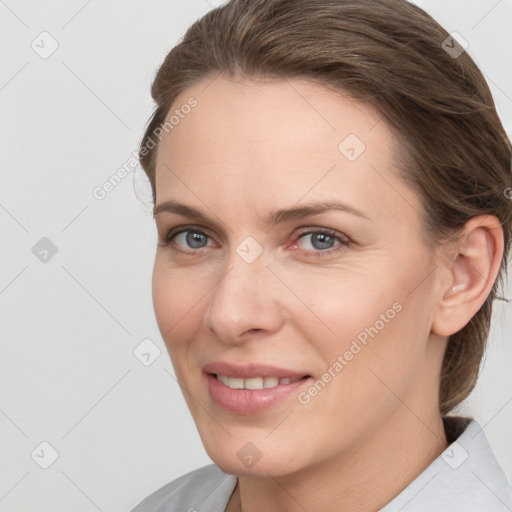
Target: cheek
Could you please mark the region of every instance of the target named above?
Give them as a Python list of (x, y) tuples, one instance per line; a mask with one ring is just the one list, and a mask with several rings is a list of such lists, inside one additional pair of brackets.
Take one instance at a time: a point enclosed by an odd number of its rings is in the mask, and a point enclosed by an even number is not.
[(190, 323), (192, 318), (197, 318), (197, 309), (201, 307), (201, 299), (206, 293), (201, 279), (190, 279), (186, 271), (170, 268), (161, 262), (157, 256), (153, 270), (152, 287), (153, 305), (157, 322), (163, 339), (168, 347), (174, 345), (181, 339), (188, 339), (183, 334), (186, 330), (191, 328)]
[(331, 399), (337, 401), (342, 397), (345, 411), (352, 410), (356, 415), (366, 410), (366, 403), (380, 404), (381, 412), (387, 408), (396, 405), (395, 392), (400, 396), (405, 396), (419, 372), (429, 333), (425, 310), (426, 297), (409, 295), (405, 288), (391, 282), (387, 289), (361, 291), (349, 301), (344, 300), (342, 309), (338, 310), (337, 321), (333, 310), (330, 317), (337, 333), (336, 340), (323, 347), (324, 358), (328, 360), (328, 368), (338, 361), (335, 383), (331, 390)]
[(308, 332), (308, 340), (315, 340), (316, 350), (320, 353), (327, 368), (331, 367), (339, 356), (343, 356), (347, 366), (353, 367), (350, 373), (361, 371), (361, 378), (375, 377), (369, 374), (368, 368), (374, 366), (388, 373), (399, 369), (404, 362), (413, 359), (417, 356), (428, 336), (428, 331), (420, 326), (426, 326), (424, 297), (418, 292), (411, 295), (406, 269), (400, 274), (394, 275), (385, 272), (377, 273), (369, 271), (363, 275), (356, 274), (336, 280), (325, 280), (322, 286), (317, 286), (315, 295), (304, 286), (299, 292), (309, 296), (308, 304), (315, 315), (302, 316), (300, 323), (304, 332)]
[[(396, 300), (397, 295), (388, 283), (379, 282), (379, 276), (372, 273), (372, 269), (368, 268), (365, 272), (352, 272), (352, 274), (303, 276), (300, 280), (295, 279), (294, 291), (308, 307), (309, 311), (297, 305), (294, 317), (310, 334), (307, 338), (314, 340), (322, 337), (321, 346), (323, 351), (330, 352), (343, 350), (344, 345), (370, 325), (379, 320), (381, 314), (385, 314)], [(394, 316), (394, 310), (389, 313)]]

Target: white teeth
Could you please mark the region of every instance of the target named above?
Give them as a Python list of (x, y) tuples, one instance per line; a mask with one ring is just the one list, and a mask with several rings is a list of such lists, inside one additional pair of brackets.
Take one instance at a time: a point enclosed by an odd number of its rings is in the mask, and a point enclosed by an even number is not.
[(263, 389), (264, 385), (263, 384), (263, 378), (261, 377), (257, 377), (253, 378), (249, 378), (245, 379), (244, 386), (245, 390), (246, 389), (256, 390)]
[(275, 377), (265, 377), (263, 380), (263, 386), (264, 388), (268, 388), (273, 387), (279, 384), (279, 378)]
[(233, 389), (243, 389), (244, 387), (244, 379), (242, 378), (228, 378), (228, 386)]
[(217, 379), (225, 385), (233, 389), (237, 389), (260, 390), (266, 388), (271, 388), (276, 386), (298, 381), (300, 378), (291, 379), (289, 378), (267, 377), (256, 377), (244, 379), (242, 378), (233, 378), (221, 375), (216, 375)]

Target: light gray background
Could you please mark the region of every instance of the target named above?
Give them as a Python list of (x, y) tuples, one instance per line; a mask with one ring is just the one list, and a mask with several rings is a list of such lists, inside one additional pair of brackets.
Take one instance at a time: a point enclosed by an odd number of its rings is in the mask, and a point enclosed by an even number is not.
[[(2, 259), (0, 270), (1, 345), (0, 372), (0, 511), (127, 511), (153, 490), (184, 473), (209, 462), (178, 387), (153, 315), (150, 283), (156, 236), (150, 212), (148, 188), (138, 167), (101, 201), (91, 193), (132, 157), (153, 107), (149, 94), (150, 80), (166, 54), (193, 21), (220, 2), (155, 0), (149, 1), (82, 0), (54, 1), (0, 0), (0, 41), (1, 171), (0, 208)], [(422, 0), (417, 2), (450, 31), (457, 31), (469, 42), (469, 51), (485, 73), (508, 132), (512, 134), (512, 2), (508, 0)], [(512, 305), (496, 301), (489, 348), (478, 387), (460, 410), (479, 419), (506, 473), (512, 476), (512, 373)], [(59, 251), (42, 262), (31, 250), (42, 237), (48, 237)], [(151, 353), (137, 360), (132, 351), (146, 338)], [(44, 59), (30, 45), (42, 52), (50, 50), (53, 37), (59, 49)], [(48, 442), (59, 456), (46, 470), (41, 467), (52, 462), (52, 449), (40, 443)], [(46, 30), (52, 37), (39, 35)]]

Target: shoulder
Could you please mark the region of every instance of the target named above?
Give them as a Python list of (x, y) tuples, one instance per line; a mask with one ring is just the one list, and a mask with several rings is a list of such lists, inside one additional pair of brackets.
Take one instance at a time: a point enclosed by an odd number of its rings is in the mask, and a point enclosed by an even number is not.
[(131, 512), (196, 512), (200, 510), (208, 510), (212, 512), (223, 512), (234, 488), (237, 480), (235, 476), (224, 473), (213, 463), (190, 472), (176, 479), (157, 490), (147, 497), (134, 508)]
[(427, 510), (435, 510), (439, 512), (459, 512), (512, 510), (512, 488), (508, 478), (499, 464), (487, 439), (483, 428), (474, 418), (452, 417), (445, 417), (445, 430), (450, 444), (439, 457), (435, 460), (397, 496), (380, 511), (383, 512), (395, 512), (399, 510), (406, 512), (423, 512)]

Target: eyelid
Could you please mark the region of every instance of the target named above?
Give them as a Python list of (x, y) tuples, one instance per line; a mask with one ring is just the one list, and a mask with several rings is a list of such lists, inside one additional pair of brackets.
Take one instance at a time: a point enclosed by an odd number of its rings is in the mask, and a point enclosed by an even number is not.
[(336, 230), (331, 228), (327, 228), (319, 226), (313, 227), (299, 228), (304, 230), (299, 232), (296, 236), (297, 239), (307, 234), (312, 234), (323, 233), (343, 240), (348, 243), (352, 240), (349, 237), (343, 233), (339, 232)]

